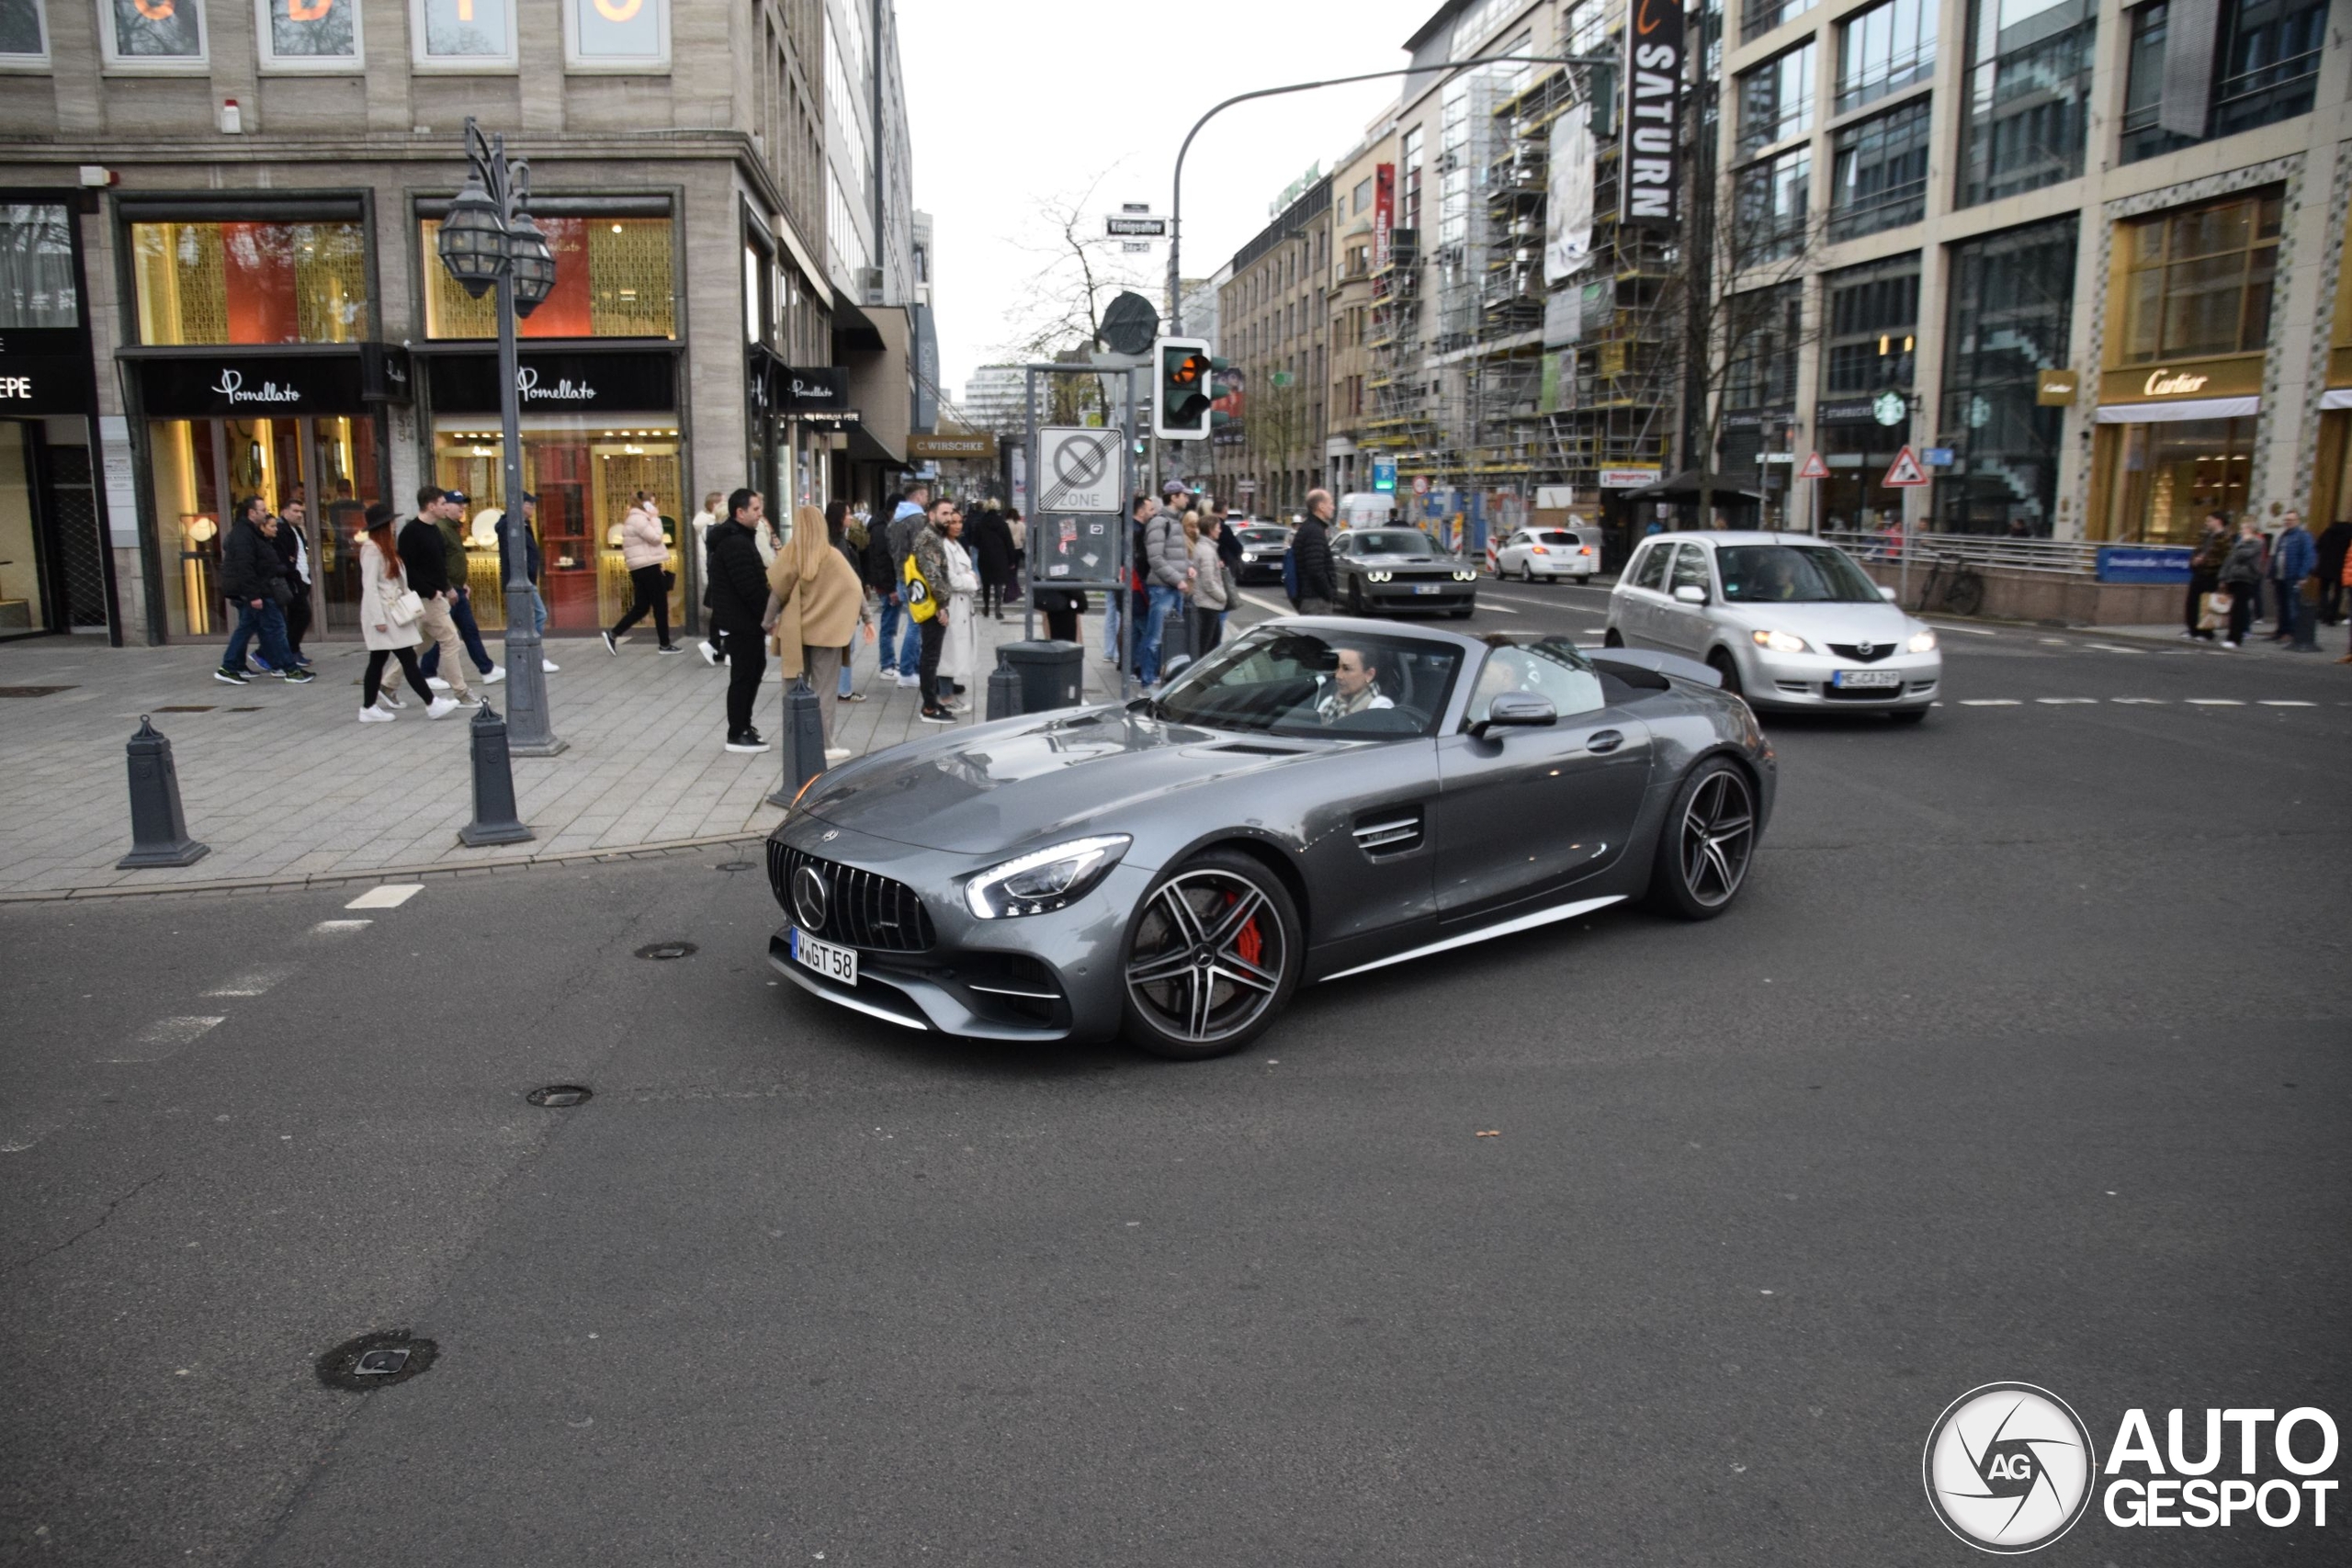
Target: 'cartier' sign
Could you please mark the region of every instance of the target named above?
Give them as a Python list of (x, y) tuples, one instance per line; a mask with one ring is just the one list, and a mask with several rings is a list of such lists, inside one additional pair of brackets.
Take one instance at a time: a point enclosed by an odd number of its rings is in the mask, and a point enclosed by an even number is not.
[(1619, 221), (1623, 224), (1669, 228), (1679, 221), (1679, 93), (1685, 73), (1685, 27), (1681, 0), (1634, 0), (1624, 35), (1625, 111), (1620, 131), (1622, 177)]
[(2172, 395), (2199, 391), (2207, 387), (2210, 377), (2186, 372), (2175, 374), (2165, 369), (2158, 369), (2148, 374), (2143, 390), (2149, 396)]

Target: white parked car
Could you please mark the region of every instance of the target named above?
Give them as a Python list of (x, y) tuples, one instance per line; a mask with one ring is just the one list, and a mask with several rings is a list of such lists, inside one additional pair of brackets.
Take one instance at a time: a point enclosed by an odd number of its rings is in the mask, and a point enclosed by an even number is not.
[(1656, 649), (1703, 660), (1717, 670), (1725, 686), (1758, 708), (1879, 708), (1898, 721), (1923, 719), (1940, 684), (1940, 657), (1935, 630), (1905, 614), (1842, 550), (1801, 536), (1758, 532), (1705, 532), (1654, 535), (1629, 562), (1611, 592), (1605, 637), (1607, 645)]
[(1505, 540), (1497, 554), (1498, 576), (1531, 582), (1558, 578), (1587, 582), (1599, 570), (1600, 556), (1600, 529), (1544, 525), (1518, 530)]

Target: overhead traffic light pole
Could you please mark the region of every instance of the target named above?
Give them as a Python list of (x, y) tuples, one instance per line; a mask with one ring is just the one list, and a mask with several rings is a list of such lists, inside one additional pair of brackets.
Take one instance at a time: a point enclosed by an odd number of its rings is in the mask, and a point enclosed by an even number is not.
[(1613, 56), (1556, 56), (1553, 57), (1521, 56), (1477, 57), (1444, 66), (1413, 66), (1299, 83), (1255, 90), (1229, 97), (1205, 111), (1188, 130), (1175, 161), (1169, 231), (1170, 257), (1167, 282), (1167, 331), (1172, 335), (1182, 332), (1181, 269), (1182, 191), (1184, 161), (1194, 138), (1209, 120), (1237, 104), (1267, 97), (1386, 78), (1427, 74), (1436, 76), (1439, 85), (1467, 70), (1498, 64), (1556, 64), (1591, 68), (1614, 68), (1620, 62)]

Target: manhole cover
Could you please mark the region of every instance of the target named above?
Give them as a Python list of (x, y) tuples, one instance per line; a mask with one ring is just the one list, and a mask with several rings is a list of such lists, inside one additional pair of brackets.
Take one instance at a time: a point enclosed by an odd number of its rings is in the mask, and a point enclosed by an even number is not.
[(526, 1100), (532, 1105), (548, 1108), (564, 1108), (580, 1105), (593, 1097), (593, 1090), (585, 1086), (560, 1084), (536, 1089), (526, 1095)]
[[(11, 685), (0, 687), (0, 698), (35, 698), (74, 689), (66, 685)], [(169, 708), (160, 711), (174, 711)]]
[(683, 942), (665, 942), (649, 944), (636, 950), (635, 956), (643, 959), (659, 961), (677, 959), (691, 955), (698, 950), (694, 943)]
[(367, 1392), (410, 1380), (429, 1369), (437, 1356), (437, 1347), (432, 1340), (416, 1337), (405, 1329), (365, 1335), (338, 1346), (324, 1354), (316, 1364), (316, 1375), (325, 1386), (353, 1392)]

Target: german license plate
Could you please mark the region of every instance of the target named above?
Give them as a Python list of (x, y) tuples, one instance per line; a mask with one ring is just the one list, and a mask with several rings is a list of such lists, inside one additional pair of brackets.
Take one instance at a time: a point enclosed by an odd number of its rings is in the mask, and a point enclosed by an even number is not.
[(1414, 587), (1414, 593), (1421, 595), (1435, 595), (1442, 592), (1442, 585), (1437, 584), (1420, 584)]
[(857, 984), (857, 953), (855, 949), (826, 942), (811, 936), (796, 927), (791, 931), (791, 950), (796, 962), (821, 976), (853, 987)]
[(1832, 682), (1839, 689), (1880, 689), (1899, 687), (1902, 683), (1901, 672), (1894, 671), (1839, 671), (1835, 672)]

